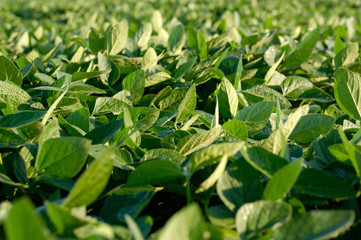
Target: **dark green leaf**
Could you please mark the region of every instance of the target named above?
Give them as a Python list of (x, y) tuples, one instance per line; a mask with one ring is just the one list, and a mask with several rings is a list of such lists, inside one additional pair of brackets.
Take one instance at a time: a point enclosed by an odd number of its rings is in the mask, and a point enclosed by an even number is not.
[(96, 128), (84, 135), (84, 137), (92, 140), (92, 144), (103, 144), (111, 140), (122, 126), (123, 126), (123, 120), (118, 120), (114, 121)]
[(10, 114), (5, 116), (0, 119), (0, 128), (15, 128), (29, 124), (36, 121), (40, 119), (44, 116), (46, 112), (42, 111), (23, 111), (18, 113)]
[(140, 187), (150, 185), (167, 185), (167, 183), (174, 181), (182, 182), (185, 178), (182, 172), (177, 165), (167, 160), (150, 160), (144, 162), (135, 169), (131, 174), (128, 179), (127, 184), (128, 187)]
[(310, 195), (325, 198), (350, 198), (355, 196), (356, 192), (348, 183), (336, 177), (327, 174), (319, 170), (313, 169), (304, 169), (301, 173), (295, 185), (295, 188)]

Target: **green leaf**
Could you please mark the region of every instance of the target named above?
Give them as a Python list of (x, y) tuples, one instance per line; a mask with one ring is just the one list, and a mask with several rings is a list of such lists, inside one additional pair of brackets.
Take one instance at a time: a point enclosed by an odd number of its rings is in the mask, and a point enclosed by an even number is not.
[(167, 160), (150, 160), (144, 162), (137, 167), (131, 174), (128, 178), (127, 185), (129, 187), (138, 187), (150, 185), (165, 185), (172, 181), (183, 182), (185, 178), (182, 172), (178, 166), (171, 162)]
[(282, 142), (286, 139), (288, 139), (300, 119), (303, 115), (307, 114), (309, 110), (309, 106), (307, 105), (303, 105), (296, 110), (280, 128), (273, 132), (272, 133), (264, 142), (262, 146), (263, 147), (268, 150), (274, 153), (274, 154), (278, 154), (281, 151), (282, 147)]
[(140, 161), (146, 161), (151, 160), (162, 159), (167, 160), (179, 166), (185, 161), (186, 157), (171, 149), (161, 148), (157, 148), (155, 149), (151, 149), (144, 153), (144, 154)]
[(237, 211), (235, 220), (237, 232), (240, 234), (241, 239), (248, 239), (257, 238), (258, 234), (262, 232), (270, 229), (277, 224), (281, 224), (287, 222), (291, 218), (292, 210), (292, 206), (286, 203), (282, 202), (277, 202), (265, 201), (262, 200), (254, 202), (245, 204)]
[(191, 114), (196, 108), (197, 100), (196, 89), (195, 85), (192, 85), (187, 92), (184, 98), (180, 104), (178, 108), (176, 123), (181, 122), (191, 115)]
[(91, 131), (87, 133), (84, 137), (92, 140), (92, 144), (104, 144), (112, 139), (119, 130), (123, 125), (123, 120), (116, 120), (104, 125), (95, 128)]
[(184, 29), (183, 25), (180, 24), (175, 27), (174, 27), (169, 36), (168, 41), (168, 46), (171, 51), (174, 52), (177, 50), (182, 48), (185, 42), (184, 33)]
[(197, 57), (193, 57), (185, 63), (184, 63), (177, 68), (172, 74), (172, 78), (176, 80), (177, 80), (184, 76), (193, 66), (196, 63)]
[(22, 83), (22, 75), (20, 71), (12, 61), (4, 56), (0, 56), (0, 81), (4, 81), (7, 80), (12, 82), (18, 85), (21, 85)]
[(261, 101), (263, 102), (256, 103), (249, 106), (239, 111), (236, 115), (234, 119), (243, 121), (247, 126), (247, 130), (250, 136), (262, 130), (267, 123), (273, 110), (274, 104), (274, 102), (268, 101)]
[(57, 231), (57, 233), (61, 234), (65, 236), (72, 237), (73, 235), (73, 230), (86, 224), (87, 224), (87, 222), (78, 218), (74, 216), (67, 210), (63, 208), (58, 205), (50, 202), (46, 204), (46, 210), (51, 221), (54, 225)]
[(238, 152), (244, 145), (243, 143), (217, 143), (219, 144), (214, 144), (199, 151), (192, 155), (191, 159), (190, 160), (190, 169), (191, 173), (193, 173), (197, 171), (206, 166), (216, 163), (224, 156), (232, 156)]
[(304, 214), (293, 217), (291, 220), (279, 228), (275, 230), (274, 235), (275, 239), (290, 240), (313, 239), (325, 239), (323, 240), (334, 238), (344, 231), (348, 230), (353, 223), (355, 219), (355, 215), (353, 211), (347, 210), (314, 210)]
[(53, 57), (55, 57), (59, 50), (61, 45), (63, 44), (61, 42), (59, 43), (45, 55), (43, 56), (42, 60), (44, 63), (48, 63)]
[(97, 115), (110, 113), (115, 112), (120, 112), (129, 107), (129, 105), (122, 101), (112, 97), (98, 97), (95, 102), (94, 110), (93, 111), (93, 115)]
[(350, 64), (354, 63), (357, 58), (359, 54), (359, 46), (357, 42), (353, 43), (351, 43), (351, 44), (344, 48), (336, 54), (335, 59), (335, 68), (337, 69), (340, 67), (346, 66)]
[(349, 70), (344, 68), (339, 68), (336, 73), (335, 96), (336, 100), (338, 104), (342, 110), (353, 118), (361, 121), (361, 77), (357, 74), (356, 74)]
[(99, 76), (101, 80), (104, 85), (111, 86), (115, 84), (119, 79), (120, 73), (120, 69), (116, 66), (114, 62), (107, 57), (107, 56), (102, 54), (99, 52), (97, 56), (98, 58), (98, 67), (99, 71), (107, 71), (111, 70), (112, 71), (108, 74), (103, 74)]
[(192, 239), (192, 232), (197, 230), (203, 221), (202, 211), (196, 203), (192, 203), (192, 204), (187, 206), (183, 208), (172, 216), (166, 223), (164, 227), (161, 231), (159, 235), (159, 240), (170, 240), (168, 239), (177, 240)]
[(300, 159), (286, 165), (277, 171), (268, 182), (265, 188), (263, 196), (264, 199), (267, 200), (275, 201), (284, 197), (287, 192), (292, 188), (296, 181), (301, 171), (301, 166), (302, 160)]
[(219, 108), (221, 113), (225, 118), (232, 119), (236, 116), (238, 109), (238, 97), (235, 89), (231, 82), (226, 78), (223, 78), (219, 87), (219, 91), (218, 95), (219, 99)]
[(0, 81), (0, 107), (2, 103), (3, 104), (7, 104), (13, 111), (18, 109), (17, 108), (22, 104), (27, 104), (27, 102), (31, 97), (29, 94), (18, 86), (14, 84), (8, 82), (2, 81)]
[(96, 54), (103, 49), (104, 45), (104, 38), (101, 38), (99, 35), (99, 33), (92, 29), (89, 33), (88, 37), (89, 45), (90, 50), (95, 54)]
[(206, 191), (212, 187), (218, 180), (222, 175), (225, 169), (228, 162), (228, 156), (224, 155), (226, 156), (222, 156), (217, 166), (210, 176), (204, 181), (200, 184), (199, 188), (194, 192), (197, 194)]
[(125, 218), (128, 228), (132, 234), (134, 240), (144, 240), (144, 238), (141, 231), (140, 230), (136, 222), (127, 214), (125, 214)]
[(293, 69), (299, 67), (303, 62), (307, 61), (307, 60), (311, 54), (313, 49), (315, 46), (319, 38), (320, 34), (320, 31), (317, 27), (316, 29), (309, 33), (307, 35), (302, 41), (296, 50), (289, 55), (286, 60), (285, 64), (287, 69)]
[(40, 149), (36, 161), (36, 167), (40, 173), (41, 171), (46, 175), (53, 178), (70, 178), (76, 175), (82, 168), (86, 161), (88, 154), (88, 150), (92, 142), (84, 138), (74, 137), (62, 137), (60, 138), (55, 138), (49, 139), (40, 145)]
[(197, 39), (197, 32), (195, 28), (191, 27), (187, 27), (187, 41), (188, 45), (190, 48), (195, 50), (195, 52), (199, 52), (198, 44)]
[(217, 192), (220, 198), (228, 209), (235, 213), (244, 203), (251, 202), (258, 200), (262, 198), (262, 192), (263, 188), (260, 177), (260, 174), (245, 161), (243, 160), (237, 160), (228, 166), (222, 176), (217, 183)]
[(34, 208), (30, 201), (24, 198), (23, 198), (14, 202), (13, 206), (12, 206), (4, 223), (4, 227), (6, 236), (6, 239), (11, 240), (28, 240), (30, 235), (32, 239), (44, 240), (48, 239), (43, 230), (44, 227), (39, 216), (34, 213)]
[(161, 13), (159, 10), (154, 10), (153, 13), (151, 20), (152, 25), (154, 30), (157, 32), (158, 32), (162, 29), (163, 25), (163, 21)]
[[(256, 85), (255, 87), (242, 91), (242, 92), (248, 101), (249, 101), (253, 104), (259, 102), (266, 100), (264, 99), (270, 100), (274, 102), (279, 102), (280, 105), (282, 109), (286, 109), (291, 107), (292, 105), (291, 104), (282, 94), (275, 90), (263, 85)], [(271, 99), (267, 98), (269, 96), (271, 97)]]
[(134, 107), (128, 109), (131, 115), (133, 121), (139, 129), (138, 129), (141, 133), (145, 131), (154, 125), (158, 119), (160, 112), (160, 110), (158, 109), (146, 107)]
[(197, 43), (199, 51), (199, 55), (201, 60), (206, 59), (207, 55), (207, 47), (206, 42), (204, 36), (202, 32), (203, 31), (199, 29), (197, 32)]
[(13, 132), (9, 130), (4, 129), (0, 129), (0, 149), (3, 148), (7, 148), (16, 147), (20, 145), (22, 145), (26, 143), (24, 139)]
[(223, 205), (215, 205), (217, 206), (213, 206), (208, 209), (208, 217), (211, 223), (217, 226), (222, 227), (233, 228), (234, 226), (235, 221), (234, 217), (234, 213), (229, 210)]
[(296, 97), (298, 99), (311, 100), (323, 103), (327, 103), (335, 101), (335, 99), (328, 93), (321, 89), (317, 87), (313, 86), (313, 88), (305, 91)]
[(222, 129), (219, 125), (210, 130), (196, 134), (191, 135), (183, 138), (179, 141), (177, 147), (176, 146), (176, 151), (186, 156), (192, 153), (213, 143), (218, 138), (221, 133)]
[(355, 196), (356, 192), (348, 183), (336, 177), (327, 174), (319, 170), (315, 169), (304, 169), (301, 173), (295, 185), (296, 189), (313, 196), (325, 198), (351, 198)]
[(128, 23), (126, 20), (122, 20), (124, 21), (119, 22), (116, 26), (109, 28), (107, 32), (106, 33), (106, 40), (107, 50), (109, 55), (115, 55), (119, 53), (124, 47), (127, 41), (128, 35)]
[(145, 87), (149, 87), (157, 84), (168, 80), (172, 78), (171, 77), (168, 73), (162, 72), (158, 72), (150, 76), (148, 76), (145, 80)]
[(319, 136), (328, 132), (332, 128), (335, 123), (335, 119), (332, 117), (327, 115), (319, 114), (308, 114), (310, 115), (305, 115), (301, 117), (296, 126), (292, 132), (290, 136), (290, 138), (294, 140), (298, 143), (304, 144), (312, 142), (313, 140)]
[(282, 82), (281, 86), (282, 90), (284, 96), (292, 98), (297, 98), (306, 91), (311, 89), (314, 87), (313, 86), (312, 82), (305, 78), (297, 76), (290, 76), (286, 78)]
[[(0, 173), (0, 181), (1, 183), (16, 187), (29, 187), (25, 185), (22, 185), (24, 184), (14, 182), (13, 180), (6, 175), (2, 173)], [(1, 157), (0, 160), (2, 160)]]
[(99, 215), (101, 217), (107, 222), (112, 223), (122, 222), (125, 223), (124, 215), (127, 214), (133, 218), (137, 218), (148, 204), (151, 200), (155, 193), (155, 189), (143, 187), (139, 188), (127, 188), (123, 187), (118, 189), (109, 196), (107, 197), (102, 206)]
[(128, 90), (131, 94), (131, 96), (133, 103), (137, 103), (142, 97), (144, 92), (145, 86), (145, 76), (144, 71), (140, 70), (138, 70), (131, 73), (124, 78), (122, 82), (123, 88), (124, 90)]
[(241, 149), (241, 152), (243, 156), (247, 161), (250, 165), (265, 175), (269, 177), (271, 177), (280, 169), (284, 166), (288, 164), (288, 161), (284, 159), (277, 155), (275, 155), (260, 147), (253, 146), (246, 149), (247, 150)]
[(89, 110), (86, 108), (81, 108), (69, 114), (66, 119), (67, 121), (68, 122), (73, 125), (78, 127), (84, 131), (87, 132), (89, 131)]
[(5, 116), (0, 119), (0, 128), (15, 128), (29, 124), (34, 122), (40, 119), (44, 116), (46, 112), (42, 111), (23, 111), (18, 113), (10, 114)]
[(228, 121), (222, 125), (222, 128), (232, 135), (240, 140), (245, 141), (247, 141), (248, 134), (247, 130), (247, 126), (243, 121), (237, 120), (231, 120), (229, 121)]
[(175, 104), (174, 110), (177, 109), (178, 104), (177, 103), (181, 101), (185, 96), (187, 91), (188, 91), (188, 88), (176, 88), (173, 90), (172, 91), (170, 95), (168, 91), (163, 94), (167, 94), (167, 96), (163, 98), (163, 99), (159, 101), (159, 106), (161, 110), (166, 110), (164, 109), (172, 108)]
[(137, 31), (134, 37), (136, 44), (137, 42), (138, 47), (142, 48), (146, 48), (150, 39), (152, 32), (152, 24), (150, 23), (146, 23)]
[(71, 191), (68, 195), (63, 205), (65, 207), (71, 208), (74, 207), (87, 206), (96, 200), (98, 196), (102, 193), (106, 186), (110, 177), (113, 167), (113, 163), (115, 156), (115, 147), (113, 146), (106, 151), (98, 158), (93, 161), (88, 168), (78, 179), (73, 187)]
[(343, 145), (354, 168), (359, 179), (361, 179), (361, 149), (355, 145), (351, 144), (348, 140), (344, 132), (340, 129), (339, 130), (339, 135), (343, 143)]
[(265, 76), (265, 79), (266, 83), (269, 83), (272, 78), (273, 75), (279, 65), (283, 59), (283, 58), (285, 54), (285, 52), (283, 52), (283, 53), (279, 59), (277, 60), (267, 72)]
[(75, 72), (72, 76), (72, 82), (82, 80), (96, 77), (101, 76), (101, 75), (110, 73), (112, 71), (109, 69), (107, 69), (102, 71), (84, 72)]

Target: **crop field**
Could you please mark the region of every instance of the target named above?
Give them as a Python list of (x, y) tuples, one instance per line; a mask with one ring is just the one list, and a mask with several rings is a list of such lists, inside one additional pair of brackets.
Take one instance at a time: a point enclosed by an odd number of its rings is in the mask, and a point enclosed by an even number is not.
[(359, 46), (361, 39), (361, 0), (280, 1), (244, 0), (229, 1), (153, 0), (144, 1), (88, 0), (58, 1), (26, 0), (1, 0), (0, 7), (0, 239), (19, 240), (69, 240), (76, 239), (99, 240), (197, 240), (201, 239), (264, 240), (361, 239), (361, 66)]

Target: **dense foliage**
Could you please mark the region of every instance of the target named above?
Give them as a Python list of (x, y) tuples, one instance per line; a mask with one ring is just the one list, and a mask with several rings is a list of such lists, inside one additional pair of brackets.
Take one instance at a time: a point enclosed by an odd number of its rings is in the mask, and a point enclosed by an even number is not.
[(358, 239), (360, 230), (361, 129), (361, 64), (359, 54), (359, 42), (361, 38), (360, 1), (223, 1), (158, 0), (148, 1), (74, 1), (6, 0), (0, 3), (0, 167), (0, 238), (14, 240), (41, 239), (180, 239)]

